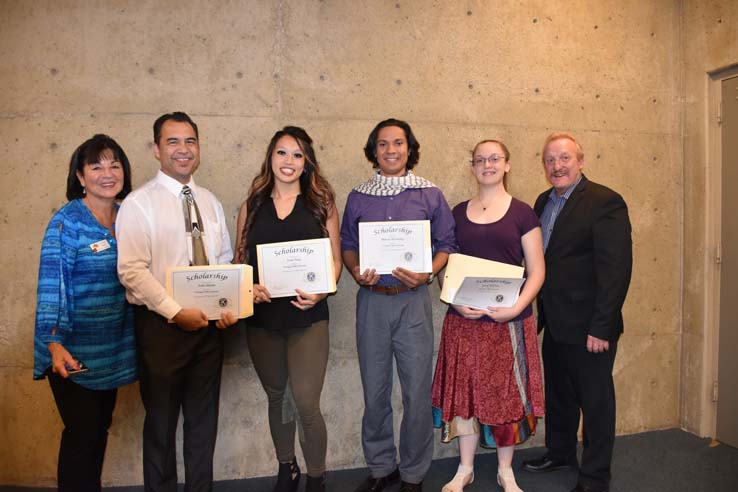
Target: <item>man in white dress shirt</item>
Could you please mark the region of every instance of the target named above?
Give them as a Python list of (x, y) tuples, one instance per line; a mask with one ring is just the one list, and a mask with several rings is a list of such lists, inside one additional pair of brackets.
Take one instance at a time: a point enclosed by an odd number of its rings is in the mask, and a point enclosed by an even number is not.
[[(202, 246), (208, 264), (225, 264), (231, 262), (233, 254), (222, 205), (212, 193), (196, 184), (192, 175), (200, 164), (198, 127), (186, 113), (176, 112), (160, 116), (154, 124), (154, 154), (161, 166), (155, 177), (129, 195), (121, 205), (116, 221), (119, 278), (126, 289), (127, 300), (134, 305), (141, 395), (146, 412), (143, 435), (144, 484), (146, 492), (176, 492), (177, 481), (176, 460), (176, 431), (180, 408), (183, 414), (185, 482), (188, 492), (212, 491), (214, 449), (216, 439), (221, 372), (223, 357), (223, 343), (220, 331), (238, 321), (230, 312), (216, 322), (210, 322), (201, 309), (180, 305), (167, 294), (165, 275), (167, 267), (203, 264)], [(185, 194), (190, 194), (195, 203), (189, 202)], [(198, 234), (203, 242), (193, 240)]]

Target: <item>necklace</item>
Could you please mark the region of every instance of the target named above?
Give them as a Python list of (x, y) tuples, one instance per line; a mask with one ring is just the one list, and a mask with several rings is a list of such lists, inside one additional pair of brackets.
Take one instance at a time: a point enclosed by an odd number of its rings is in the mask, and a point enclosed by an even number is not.
[(482, 200), (480, 196), (477, 196), (478, 200), (483, 211), (486, 211), (489, 205), (485, 205)]

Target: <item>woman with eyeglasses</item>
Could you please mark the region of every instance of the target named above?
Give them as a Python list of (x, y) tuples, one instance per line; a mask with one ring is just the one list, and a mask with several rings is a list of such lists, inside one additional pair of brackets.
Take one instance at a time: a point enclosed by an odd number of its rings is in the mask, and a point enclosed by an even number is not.
[(531, 304), (544, 281), (545, 269), (541, 230), (538, 219), (531, 207), (510, 195), (506, 189), (506, 175), (510, 170), (509, 151), (501, 141), (485, 140), (478, 143), (473, 150), (471, 171), (478, 183), (478, 194), (453, 208), (457, 246), (462, 254), (515, 265), (525, 265), (526, 279), (517, 301), (510, 307), (479, 309), (457, 305), (450, 305), (444, 320), (432, 392), (435, 425), (442, 428), (442, 442), (448, 443), (455, 438), (459, 440), (460, 462), (456, 475), (443, 487), (442, 492), (459, 492), (474, 479), (473, 464), (477, 446), (497, 447), (498, 465), (497, 482), (508, 492), (520, 492), (511, 467), (515, 445), (523, 442), (535, 432), (536, 420), (544, 414), (544, 404), (541, 366), (538, 351), (536, 323), (533, 318)]

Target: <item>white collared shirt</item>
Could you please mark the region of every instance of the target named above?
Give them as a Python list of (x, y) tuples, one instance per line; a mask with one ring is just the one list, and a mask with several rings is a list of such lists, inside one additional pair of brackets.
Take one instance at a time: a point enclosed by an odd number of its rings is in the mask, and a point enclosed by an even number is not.
[[(190, 262), (190, 249), (189, 238), (186, 232), (181, 193), (183, 185), (160, 170), (155, 177), (128, 195), (121, 205), (116, 220), (116, 235), (118, 246), (118, 274), (121, 282), (126, 289), (126, 297), (131, 304), (143, 305), (168, 319), (172, 319), (182, 307), (166, 293), (166, 269), (170, 266), (188, 266)], [(192, 178), (188, 184), (197, 203), (203, 223), (205, 248), (210, 264), (229, 264), (234, 257), (222, 205), (213, 194), (204, 188), (197, 186)]]

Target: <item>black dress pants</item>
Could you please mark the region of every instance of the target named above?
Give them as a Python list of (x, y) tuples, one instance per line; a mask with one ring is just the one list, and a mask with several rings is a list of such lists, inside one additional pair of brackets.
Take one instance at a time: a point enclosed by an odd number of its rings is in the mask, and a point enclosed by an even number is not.
[(64, 425), (61, 438), (58, 461), (57, 478), (59, 492), (99, 492), (101, 488), (101, 475), (108, 434), (117, 395), (117, 389), (107, 390), (93, 390), (85, 388), (73, 382), (73, 376), (65, 379), (49, 370), (47, 376), (55, 401)]
[(169, 324), (163, 317), (142, 307), (136, 307), (135, 320), (140, 376), (140, 391), (146, 412), (143, 436), (144, 483), (146, 492), (176, 492), (177, 481), (176, 458), (176, 432), (180, 409), (183, 415), (185, 492), (208, 492), (212, 490), (213, 472), (213, 457), (217, 433), (218, 411), (223, 354), (222, 334), (211, 321), (208, 327), (192, 332), (183, 331), (174, 324)]
[(578, 345), (557, 343), (546, 329), (542, 349), (545, 377), (546, 418), (545, 438), (549, 459), (576, 464), (577, 435), (581, 413), (583, 420), (583, 449), (578, 482), (596, 488), (606, 488), (609, 484), (615, 432), (615, 420), (616, 406), (612, 371), (617, 348), (617, 341), (611, 341), (609, 350), (601, 353), (589, 353), (584, 344)]

